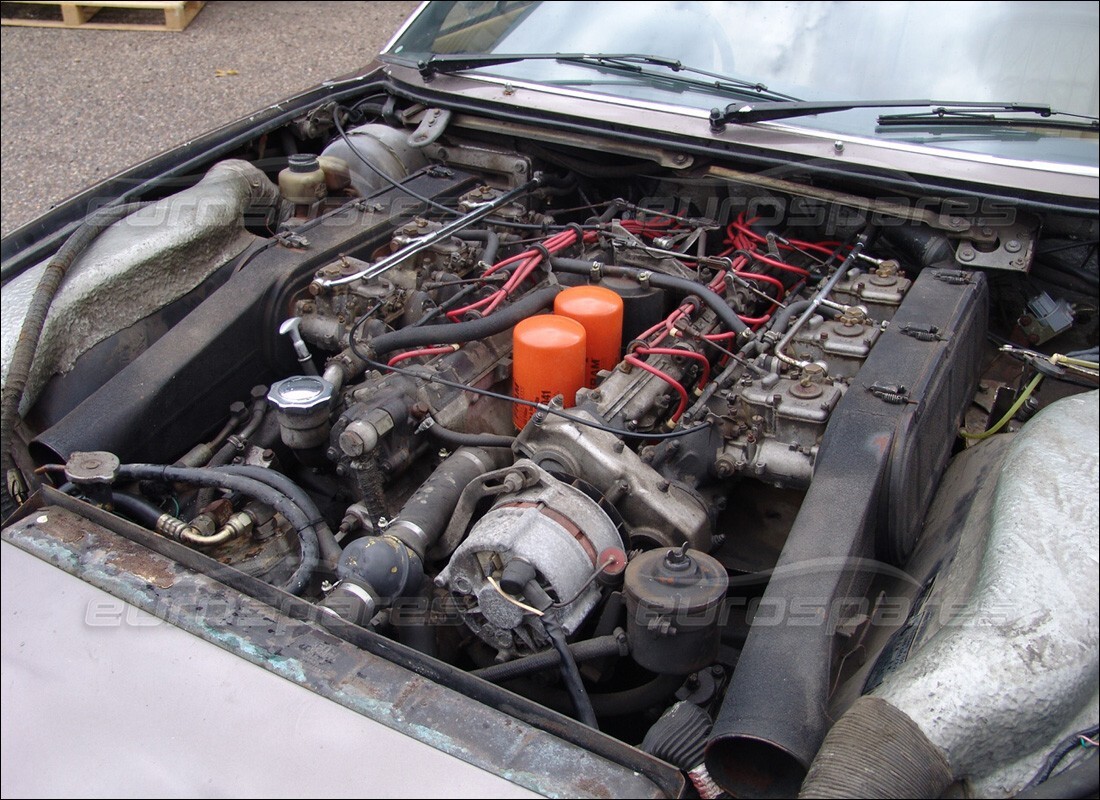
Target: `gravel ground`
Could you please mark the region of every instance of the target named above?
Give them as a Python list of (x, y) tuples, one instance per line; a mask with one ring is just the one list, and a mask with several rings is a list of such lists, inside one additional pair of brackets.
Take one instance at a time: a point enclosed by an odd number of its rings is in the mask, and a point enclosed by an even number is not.
[[(67, 30), (4, 26), (0, 31), (2, 52), (0, 120), (0, 232), (5, 235), (80, 189), (170, 147), (295, 92), (367, 64), (417, 4), (413, 2), (209, 2), (183, 33)], [(217, 78), (217, 70), (235, 70), (237, 74)]]

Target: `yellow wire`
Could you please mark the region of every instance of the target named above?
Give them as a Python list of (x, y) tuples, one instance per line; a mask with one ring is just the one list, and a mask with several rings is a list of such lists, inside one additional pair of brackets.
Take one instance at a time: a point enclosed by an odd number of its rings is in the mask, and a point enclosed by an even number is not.
[(1016, 414), (1038, 386), (1043, 377), (1043, 373), (1036, 373), (1024, 390), (1002, 418), (992, 427), (981, 433), (970, 433), (966, 431), (960, 431), (960, 435), (969, 440), (983, 440), (999, 432)]
[(528, 613), (535, 615), (539, 617), (543, 616), (544, 612), (524, 603), (516, 598), (505, 592), (502, 588), (492, 576), (486, 576), (487, 581), (504, 599)]

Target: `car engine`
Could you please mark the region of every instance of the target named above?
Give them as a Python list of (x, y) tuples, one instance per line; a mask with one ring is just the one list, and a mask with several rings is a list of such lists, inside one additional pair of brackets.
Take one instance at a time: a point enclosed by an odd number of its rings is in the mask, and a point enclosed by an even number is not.
[[(793, 165), (782, 174), (760, 175), (690, 153), (537, 135), (415, 105), (382, 113), (328, 104), (214, 165), (188, 187), (149, 198), (87, 244), (54, 301), (21, 400), (18, 436), (28, 447), (8, 492), (22, 502), (41, 483), (313, 604), (324, 624), (357, 626), (608, 733), (685, 771), (699, 795), (794, 796), (834, 718), (903, 664), (907, 612), (889, 625), (871, 624), (886, 597), (904, 596), (915, 610), (940, 586), (957, 535), (931, 511), (949, 461), (965, 457), (1006, 414), (1010, 427), (1096, 382), (1095, 221), (898, 205), (852, 185), (822, 185)], [(1034, 761), (973, 771), (981, 786), (1012, 789)], [(42, 273), (31, 270), (3, 291), (31, 293)], [(5, 392), (15, 339), (5, 319)], [(1037, 373), (1050, 375), (1040, 396), (1025, 387)], [(1043, 731), (1048, 739), (1072, 722), (1067, 716)], [(782, 613), (787, 624), (768, 626), (767, 613)]]

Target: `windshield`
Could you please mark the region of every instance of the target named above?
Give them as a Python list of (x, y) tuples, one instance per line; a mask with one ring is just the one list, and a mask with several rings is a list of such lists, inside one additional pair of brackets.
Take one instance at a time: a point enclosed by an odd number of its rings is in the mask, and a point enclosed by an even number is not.
[[(943, 101), (1021, 101), (1045, 104), (1056, 110), (1095, 117), (1100, 109), (1100, 5), (1094, 2), (910, 2), (700, 2), (442, 2), (430, 4), (397, 39), (386, 54), (419, 62), (432, 54), (634, 53), (660, 56), (805, 100), (875, 100), (927, 98)], [(1017, 159), (1096, 166), (1098, 162), (1096, 133), (1026, 126), (967, 126), (917, 121), (905, 126), (879, 126), (880, 109), (859, 109), (786, 121), (782, 124)], [(768, 98), (750, 90), (689, 84), (677, 79), (685, 74), (657, 66), (643, 66), (637, 73), (600, 65), (534, 60), (472, 68), (471, 73), (709, 111), (733, 103), (767, 103)]]

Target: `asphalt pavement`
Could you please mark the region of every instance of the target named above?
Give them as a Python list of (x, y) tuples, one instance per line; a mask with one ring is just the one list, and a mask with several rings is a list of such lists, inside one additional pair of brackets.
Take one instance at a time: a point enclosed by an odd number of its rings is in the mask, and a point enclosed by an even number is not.
[(70, 30), (3, 26), (0, 33), (0, 230), (4, 235), (83, 188), (144, 159), (281, 98), (368, 64), (413, 9), (416, 2), (209, 2), (184, 32)]

